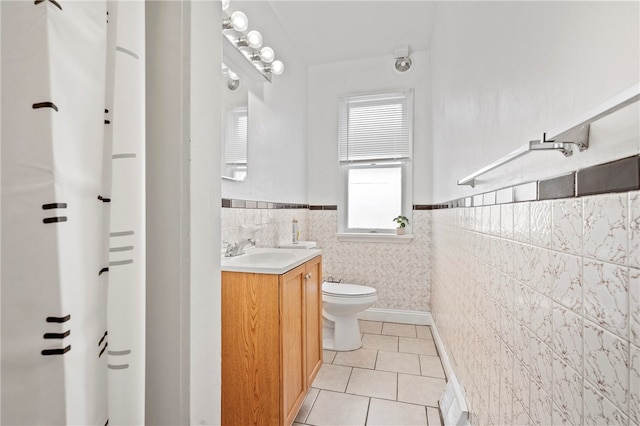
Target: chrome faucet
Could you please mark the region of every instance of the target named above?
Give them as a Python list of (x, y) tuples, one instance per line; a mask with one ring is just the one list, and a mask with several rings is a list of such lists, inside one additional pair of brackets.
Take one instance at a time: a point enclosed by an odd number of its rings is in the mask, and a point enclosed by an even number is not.
[(251, 238), (246, 238), (234, 243), (236, 244), (227, 243), (225, 254), (225, 257), (233, 257), (241, 255), (245, 253), (244, 248), (248, 245), (255, 246), (255, 240)]

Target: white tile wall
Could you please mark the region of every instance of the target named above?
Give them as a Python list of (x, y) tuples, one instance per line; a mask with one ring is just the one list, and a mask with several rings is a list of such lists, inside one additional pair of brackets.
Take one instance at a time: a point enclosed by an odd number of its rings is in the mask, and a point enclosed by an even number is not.
[(306, 232), (308, 227), (307, 222), (309, 213), (307, 209), (256, 209), (234, 208), (221, 208), (221, 227), (222, 241), (233, 242), (251, 236), (245, 228), (247, 226), (259, 227), (255, 235), (257, 247), (276, 247), (281, 244), (292, 242), (292, 219), (299, 220), (300, 240), (308, 240)]
[(432, 212), (431, 267), (432, 312), (459, 379), (465, 389), (475, 422), (479, 424), (606, 424), (639, 425), (640, 418), (640, 192), (635, 192), (505, 205), (436, 210)]
[(345, 282), (368, 285), (377, 289), (378, 299), (374, 307), (390, 309), (425, 311), (430, 311), (430, 220), (431, 216), (430, 211), (413, 211), (413, 226), (414, 238), (410, 244), (383, 243), (343, 242), (337, 241), (337, 211), (313, 210), (309, 212), (307, 233), (309, 239), (317, 242), (323, 253), (323, 270), (325, 278), (330, 276), (336, 279), (341, 279)]
[(282, 243), (291, 242), (291, 222), (295, 217), (299, 222), (302, 240), (316, 241), (323, 254), (323, 278), (331, 277), (348, 282), (367, 285), (376, 288), (378, 292), (378, 300), (375, 307), (391, 309), (425, 311), (430, 311), (430, 268), (430, 211), (414, 211), (413, 216), (413, 226), (414, 238), (410, 244), (381, 243), (339, 242), (336, 237), (337, 227), (337, 211), (294, 209), (254, 209), (222, 208), (222, 241), (234, 242), (247, 236), (242, 226), (252, 225), (260, 228), (256, 234), (257, 246), (264, 247), (276, 247)]

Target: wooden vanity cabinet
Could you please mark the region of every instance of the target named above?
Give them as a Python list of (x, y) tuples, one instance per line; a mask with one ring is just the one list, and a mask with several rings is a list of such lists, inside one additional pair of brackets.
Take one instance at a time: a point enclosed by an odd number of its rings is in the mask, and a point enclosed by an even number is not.
[(322, 336), (321, 255), (281, 275), (233, 272), (222, 271), (222, 425), (291, 425), (322, 362)]
[(323, 360), (323, 343), (322, 328), (323, 324), (322, 311), (322, 268), (321, 257), (319, 256), (306, 263), (306, 267), (307, 279), (305, 285), (306, 323), (306, 386), (308, 390), (319, 371)]

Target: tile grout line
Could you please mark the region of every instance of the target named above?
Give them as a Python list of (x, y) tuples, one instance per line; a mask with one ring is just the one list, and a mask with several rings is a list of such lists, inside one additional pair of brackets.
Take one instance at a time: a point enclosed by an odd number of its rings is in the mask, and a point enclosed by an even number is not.
[[(308, 412), (304, 419), (303, 424), (307, 425), (307, 421), (314, 407), (319, 395), (321, 391), (321, 389), (318, 389), (318, 392), (313, 400)], [(295, 419), (294, 420), (295, 422)]]
[(395, 374), (396, 376), (396, 401), (399, 401), (399, 373), (396, 372)]
[(354, 367), (353, 366), (349, 366), (350, 369), (349, 376), (345, 385), (344, 391), (342, 391), (342, 393), (346, 394), (349, 383), (350, 382)]
[(367, 413), (366, 413), (364, 425), (366, 426), (368, 421), (369, 414), (371, 403), (371, 397), (368, 397)]

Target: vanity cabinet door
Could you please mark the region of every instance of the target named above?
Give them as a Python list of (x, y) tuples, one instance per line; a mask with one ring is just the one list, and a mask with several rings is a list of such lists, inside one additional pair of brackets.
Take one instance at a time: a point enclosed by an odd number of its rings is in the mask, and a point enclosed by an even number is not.
[(281, 275), (232, 272), (222, 272), (222, 424), (243, 426), (258, 425), (291, 425), (322, 362), (322, 337), (321, 256), (317, 257)]
[(222, 272), (222, 424), (243, 426), (256, 425), (270, 425), (283, 424), (279, 404), (281, 390), (279, 380), (280, 363), (279, 330), (279, 280), (277, 275), (267, 275), (248, 273)]
[(306, 389), (310, 388), (322, 364), (323, 355), (322, 317), (322, 299), (321, 284), (322, 266), (321, 257), (319, 256), (306, 263), (305, 285), (306, 343)]
[(304, 264), (280, 276), (280, 312), (281, 320), (280, 324), (281, 330), (282, 366), (281, 371), (282, 391), (283, 424), (291, 425), (302, 403), (306, 393), (305, 358), (305, 317), (304, 313), (305, 303), (305, 279), (306, 269)]

